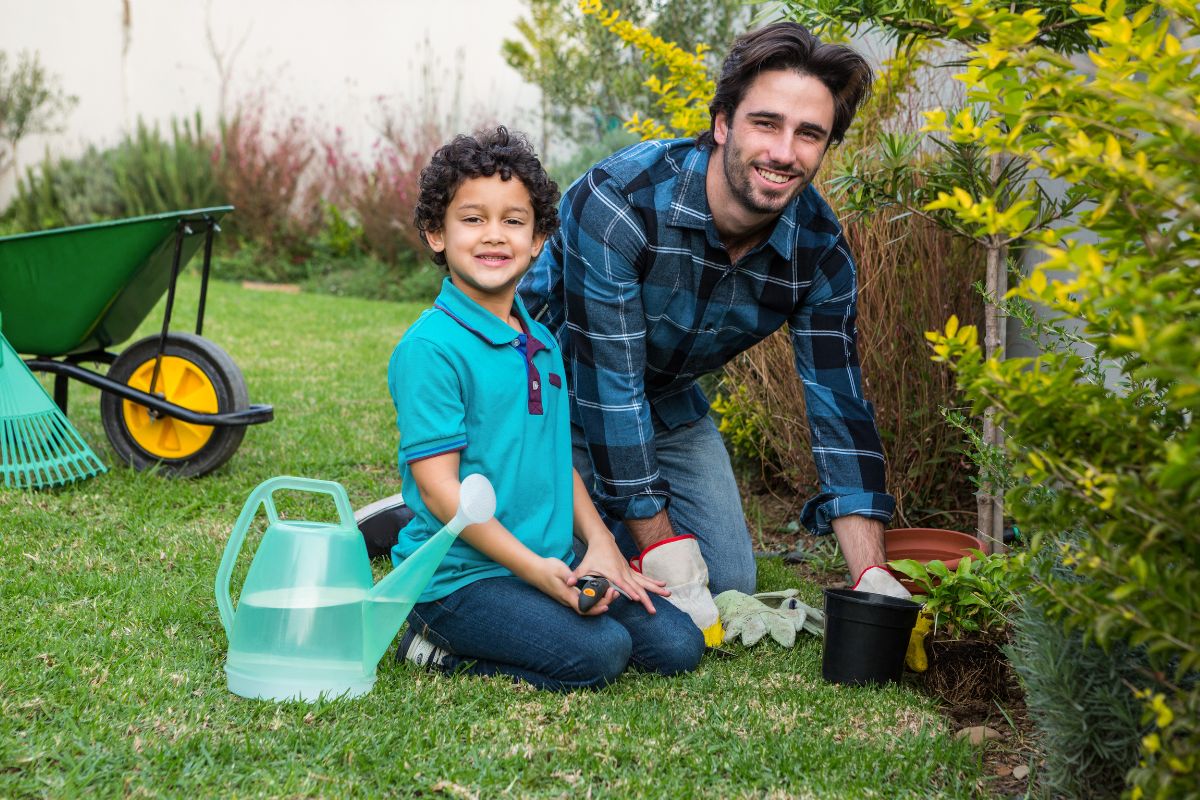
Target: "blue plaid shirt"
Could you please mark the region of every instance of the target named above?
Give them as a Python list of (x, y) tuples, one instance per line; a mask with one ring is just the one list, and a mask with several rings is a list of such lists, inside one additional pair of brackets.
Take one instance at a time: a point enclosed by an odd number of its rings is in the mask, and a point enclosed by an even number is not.
[(871, 405), (863, 398), (856, 346), (856, 269), (835, 215), (811, 186), (786, 207), (768, 238), (733, 265), (721, 242), (708, 205), (705, 178), (711, 151), (688, 140), (642, 142), (600, 162), (568, 189), (560, 205), (562, 226), (519, 287), (530, 313), (557, 333), (568, 371), (572, 421), (582, 427), (594, 465), (598, 501), (616, 519), (647, 519), (669, 504), (670, 487), (660, 475), (653, 444), (655, 423), (672, 429), (704, 417), (710, 405), (696, 381), (787, 324), (794, 347), (796, 366), (804, 388), (820, 492), (804, 506), (800, 521), (815, 533), (829, 533), (831, 519), (855, 514), (888, 522), (895, 500), (886, 493), (884, 459)]

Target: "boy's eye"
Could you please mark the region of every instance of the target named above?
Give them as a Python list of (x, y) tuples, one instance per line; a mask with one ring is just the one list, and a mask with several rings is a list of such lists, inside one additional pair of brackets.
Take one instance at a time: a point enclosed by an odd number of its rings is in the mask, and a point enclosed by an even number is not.
[(509, 218), (504, 221), (508, 224), (520, 226), (525, 224), (525, 220), (521, 218)]

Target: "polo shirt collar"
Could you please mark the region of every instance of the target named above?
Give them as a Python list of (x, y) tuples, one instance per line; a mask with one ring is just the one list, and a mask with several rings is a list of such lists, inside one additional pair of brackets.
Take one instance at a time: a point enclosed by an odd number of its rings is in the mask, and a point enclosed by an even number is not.
[[(706, 194), (706, 176), (714, 150), (710, 147), (695, 146), (685, 158), (680, 172), (676, 179), (668, 225), (707, 231), (714, 242), (719, 240), (712, 217)], [(781, 257), (790, 259), (795, 252), (797, 229), (806, 226), (818, 212), (814, 204), (815, 189), (810, 185), (784, 208), (768, 239), (768, 243)]]
[[(441, 290), (434, 304), (435, 308), (440, 309), (469, 331), (492, 345), (510, 345), (517, 339), (519, 334), (489, 311), (483, 308), (454, 285), (448, 276), (443, 281)], [(532, 331), (532, 319), (518, 295), (514, 299), (514, 306), (526, 332)], [(545, 349), (546, 345), (530, 334), (528, 335), (530, 356), (539, 349)]]

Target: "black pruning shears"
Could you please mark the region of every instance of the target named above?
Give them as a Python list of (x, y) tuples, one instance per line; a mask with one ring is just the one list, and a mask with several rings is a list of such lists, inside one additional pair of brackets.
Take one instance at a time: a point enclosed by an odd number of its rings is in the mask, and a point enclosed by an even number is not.
[(585, 613), (595, 606), (606, 594), (611, 585), (609, 581), (602, 576), (594, 575), (588, 575), (583, 577), (577, 582), (576, 587), (579, 591), (578, 606), (580, 613)]

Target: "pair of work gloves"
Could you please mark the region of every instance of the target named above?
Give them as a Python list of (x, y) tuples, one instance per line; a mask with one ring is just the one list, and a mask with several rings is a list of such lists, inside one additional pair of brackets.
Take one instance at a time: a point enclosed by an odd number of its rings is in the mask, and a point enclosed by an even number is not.
[(744, 646), (753, 646), (767, 634), (783, 647), (792, 647), (795, 643), (797, 632), (804, 631), (817, 636), (823, 636), (824, 613), (807, 605), (798, 599), (799, 592), (795, 588), (781, 591), (767, 592), (748, 595), (732, 589), (716, 596), (715, 602), (725, 630), (724, 642), (732, 642), (739, 639)]

